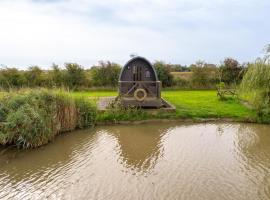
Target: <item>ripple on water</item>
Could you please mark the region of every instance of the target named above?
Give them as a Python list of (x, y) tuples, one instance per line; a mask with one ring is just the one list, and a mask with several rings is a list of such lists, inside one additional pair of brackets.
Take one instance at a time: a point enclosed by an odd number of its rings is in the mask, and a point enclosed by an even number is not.
[(108, 126), (65, 134), (60, 136), (52, 143), (38, 149), (19, 152), (13, 149), (2, 149), (0, 155), (0, 199), (125, 199), (244, 199), (270, 199), (270, 126), (261, 125), (230, 123), (207, 123), (197, 124), (167, 123), (151, 123), (142, 125), (130, 125)]

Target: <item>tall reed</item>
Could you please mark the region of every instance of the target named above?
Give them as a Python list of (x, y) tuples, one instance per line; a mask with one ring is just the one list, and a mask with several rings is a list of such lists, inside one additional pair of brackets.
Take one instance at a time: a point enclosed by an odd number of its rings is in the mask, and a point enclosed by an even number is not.
[(240, 89), (241, 93), (245, 96), (247, 96), (248, 100), (252, 103), (253, 107), (256, 109), (258, 116), (264, 120), (270, 121), (270, 65), (269, 63), (262, 60), (260, 60), (255, 63), (250, 65), (249, 66), (248, 70), (244, 76), (243, 80), (241, 84)]
[(95, 124), (96, 114), (96, 106), (88, 100), (75, 98), (69, 95), (69, 93), (60, 91), (47, 90), (41, 89), (43, 90), (31, 90), (7, 93), (0, 97), (0, 144), (5, 145), (15, 145), (20, 148), (32, 148), (41, 146), (51, 141), (57, 134), (68, 131), (71, 131), (77, 128), (82, 128), (92, 126)]

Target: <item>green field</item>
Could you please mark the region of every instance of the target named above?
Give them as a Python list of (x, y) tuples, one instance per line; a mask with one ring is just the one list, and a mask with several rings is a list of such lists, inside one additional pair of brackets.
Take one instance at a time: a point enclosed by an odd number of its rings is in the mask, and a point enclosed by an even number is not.
[[(243, 105), (236, 99), (230, 99), (225, 101), (221, 101), (217, 98), (216, 91), (212, 90), (189, 91), (179, 90), (172, 91), (162, 91), (162, 97), (171, 103), (176, 106), (177, 111), (173, 114), (161, 115), (157, 117), (166, 118), (166, 117), (171, 118), (232, 118), (240, 120), (247, 120), (255, 118), (255, 113), (251, 110)], [(93, 91), (89, 92), (75, 92), (71, 94), (75, 96), (93, 97), (116, 96), (118, 92), (114, 91)]]
[(188, 80), (190, 80), (192, 76), (193, 72), (171, 72), (172, 75), (176, 78), (180, 78)]

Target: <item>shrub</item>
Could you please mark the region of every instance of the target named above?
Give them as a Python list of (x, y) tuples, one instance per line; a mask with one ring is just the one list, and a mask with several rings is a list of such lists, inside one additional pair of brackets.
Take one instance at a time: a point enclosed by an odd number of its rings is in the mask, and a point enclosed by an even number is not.
[(26, 84), (26, 79), (23, 73), (18, 70), (19, 69), (13, 68), (5, 68), (0, 70), (0, 86), (4, 88), (9, 89), (13, 87), (21, 87)]
[(173, 83), (173, 85), (177, 87), (178, 88), (190, 88), (190, 81), (179, 77), (175, 77), (177, 78), (174, 78)]
[(76, 90), (78, 87), (83, 86), (84, 82), (85, 84), (86, 78), (85, 72), (83, 68), (83, 67), (75, 63), (66, 63), (65, 66), (66, 69), (65, 74), (65, 85), (69, 87), (69, 89), (74, 90)]
[(215, 87), (218, 82), (218, 69), (216, 66), (199, 61), (194, 65), (190, 68), (192, 68), (192, 86), (193, 88), (210, 89), (215, 88)]
[(45, 71), (43, 71), (40, 67), (36, 66), (33, 66), (29, 67), (27, 71), (26, 71), (24, 75), (27, 81), (27, 86), (32, 87), (39, 87), (44, 86), (47, 80), (46, 81)]
[(234, 59), (230, 58), (226, 58), (223, 62), (223, 63), (220, 67), (221, 81), (226, 83), (228, 85), (235, 84), (235, 85), (240, 83), (243, 77), (244, 71), (244, 67), (240, 65), (238, 61)]
[(37, 147), (51, 140), (53, 136), (52, 131), (49, 126), (50, 124), (49, 120), (46, 116), (42, 115), (41, 110), (37, 110), (32, 107), (28, 104), (22, 106), (15, 112), (10, 113), (7, 118), (7, 122), (5, 123), (4, 130), (6, 133), (4, 142), (10, 144), (14, 143), (18, 146), (25, 148)]
[(115, 63), (107, 62), (100, 61), (98, 66), (94, 66), (91, 70), (92, 82), (94, 86), (103, 87), (116, 87), (118, 84), (119, 75), (121, 70), (121, 66)]
[(153, 66), (155, 67), (159, 81), (163, 82), (162, 83), (162, 86), (165, 87), (169, 87), (173, 85), (173, 76), (170, 72), (170, 66), (161, 61), (156, 61)]
[(49, 70), (50, 86), (59, 87), (63, 86), (65, 82), (64, 78), (64, 74), (63, 70), (60, 69), (58, 65), (53, 64), (52, 66), (52, 70), (50, 72)]
[(21, 148), (31, 148), (40, 146), (47, 143), (53, 139), (57, 134), (68, 131), (73, 131), (76, 127), (81, 128), (94, 125), (96, 116), (96, 107), (88, 101), (81, 99), (80, 101), (73, 98), (66, 92), (42, 90), (34, 90), (30, 91), (15, 93), (9, 93), (1, 99), (0, 106), (0, 125), (1, 129), (0, 134), (0, 144), (6, 145), (7, 144), (13, 144)]

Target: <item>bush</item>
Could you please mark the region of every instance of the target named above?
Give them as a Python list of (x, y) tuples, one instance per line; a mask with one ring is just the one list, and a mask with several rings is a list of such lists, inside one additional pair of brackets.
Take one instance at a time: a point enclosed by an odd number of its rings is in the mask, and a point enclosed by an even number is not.
[(28, 104), (26, 104), (21, 107), (15, 112), (11, 113), (8, 116), (4, 127), (4, 131), (9, 134), (5, 134), (4, 143), (14, 143), (18, 146), (26, 148), (34, 147), (39, 146), (51, 140), (53, 136), (52, 131), (49, 126), (49, 119), (43, 115), (40, 110), (36, 110)]
[(24, 74), (25, 77), (27, 81), (27, 86), (30, 87), (41, 87), (46, 85), (46, 81), (45, 71), (43, 71), (40, 67), (36, 66), (32, 66), (28, 68), (28, 69)]
[(190, 88), (190, 81), (179, 77), (175, 77), (177, 78), (174, 78), (173, 83), (173, 85), (177, 87), (178, 88)]
[(153, 66), (155, 67), (159, 81), (163, 82), (162, 83), (162, 86), (165, 87), (169, 87), (173, 85), (173, 76), (170, 72), (170, 66), (161, 61), (156, 61)]
[(65, 84), (68, 88), (72, 90), (76, 90), (78, 87), (83, 86), (86, 80), (86, 76), (83, 67), (75, 63), (66, 63), (65, 66), (66, 69), (65, 74)]
[(121, 66), (115, 63), (107, 62), (100, 61), (98, 66), (94, 66), (91, 70), (92, 82), (94, 86), (103, 87), (116, 87), (118, 84), (119, 75), (121, 70)]
[(0, 125), (1, 129), (0, 134), (0, 144), (5, 145), (11, 145), (13, 144), (20, 148), (32, 148), (40, 146), (47, 143), (53, 139), (57, 134), (68, 131), (72, 131), (76, 128), (81, 128), (94, 125), (96, 116), (96, 107), (88, 101), (84, 100), (77, 100), (71, 97), (68, 93), (64, 92), (43, 90), (35, 90), (16, 93), (9, 93), (1, 99), (0, 106)]
[(52, 66), (52, 70), (49, 71), (50, 86), (57, 87), (61, 87), (65, 85), (64, 74), (63, 70), (60, 69), (58, 65), (53, 64)]
[(192, 68), (192, 87), (194, 88), (207, 89), (211, 89), (215, 88), (217, 83), (218, 83), (218, 69), (216, 66), (208, 64), (205, 63), (200, 61), (201, 62), (197, 62), (195, 66), (194, 64), (191, 68)]
[(27, 84), (25, 83), (27, 82), (25, 77), (24, 74), (17, 69), (15, 68), (5, 68), (0, 70), (0, 85), (2, 88), (6, 88), (9, 89), (13, 87), (17, 87), (15, 88), (21, 87)]
[(235, 84), (235, 85), (240, 83), (243, 77), (244, 71), (244, 67), (240, 65), (238, 61), (234, 59), (230, 58), (226, 58), (223, 62), (223, 63), (220, 67), (221, 81), (228, 85)]

